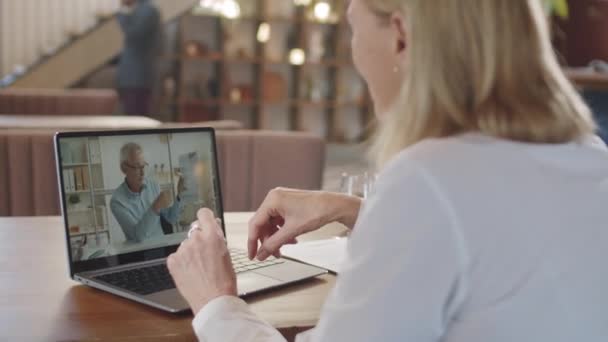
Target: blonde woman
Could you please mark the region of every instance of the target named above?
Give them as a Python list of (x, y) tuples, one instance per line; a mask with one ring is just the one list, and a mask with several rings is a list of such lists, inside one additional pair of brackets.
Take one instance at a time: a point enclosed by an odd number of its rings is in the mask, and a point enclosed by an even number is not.
[[(249, 256), (264, 259), (297, 236), (334, 220), (354, 228), (348, 247), (348, 259), (323, 309), (317, 328), (298, 337), (298, 341), (532, 341), (537, 342), (608, 341), (608, 273), (605, 266), (608, 246), (608, 151), (595, 137), (591, 114), (560, 70), (552, 51), (547, 24), (540, 0), (351, 0), (348, 17), (353, 29), (354, 63), (369, 85), (381, 126), (373, 154), (382, 170), (374, 194), (363, 204), (354, 198), (328, 193), (277, 189), (271, 192), (250, 223)], [(200, 341), (283, 341), (279, 333), (252, 313), (245, 302), (236, 297), (235, 278), (221, 233), (209, 210), (199, 211), (199, 230), (167, 262), (178, 287), (196, 315), (193, 326)]]

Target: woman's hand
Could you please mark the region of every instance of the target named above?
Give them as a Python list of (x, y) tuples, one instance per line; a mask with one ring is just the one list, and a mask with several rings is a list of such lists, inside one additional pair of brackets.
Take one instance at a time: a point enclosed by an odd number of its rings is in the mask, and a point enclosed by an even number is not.
[(249, 223), (248, 254), (250, 259), (256, 257), (260, 260), (264, 260), (271, 255), (278, 256), (280, 247), (286, 244), (298, 242), (294, 239), (300, 235), (320, 228), (329, 223), (337, 221), (352, 229), (357, 218), (361, 203), (361, 199), (341, 194), (326, 192), (297, 190), (281, 188), (277, 188), (269, 192), (264, 201)]
[(222, 230), (215, 218), (213, 212), (208, 209), (200, 209), (197, 214), (199, 229), (193, 230), (189, 238), (184, 241), (175, 253), (168, 257), (167, 264), (169, 270), (179, 291), (189, 304), (195, 315), (208, 303), (215, 298), (226, 295), (237, 296), (236, 276), (232, 265), (230, 256)]

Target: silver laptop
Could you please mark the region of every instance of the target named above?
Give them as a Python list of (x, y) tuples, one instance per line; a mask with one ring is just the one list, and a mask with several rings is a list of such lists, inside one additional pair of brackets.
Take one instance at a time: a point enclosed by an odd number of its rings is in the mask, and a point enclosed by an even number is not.
[[(55, 149), (63, 218), (64, 218), (70, 276), (75, 281), (169, 312), (188, 311), (188, 305), (176, 289), (166, 267), (166, 259), (186, 237), (191, 223), (196, 220), (196, 211), (203, 206), (209, 208), (224, 222), (214, 130), (207, 128), (175, 128), (156, 130), (77, 132), (58, 133), (55, 137)], [(270, 258), (263, 262), (247, 260), (246, 251), (232, 249), (231, 253), (236, 273), (239, 296), (244, 296), (294, 283), (326, 273), (324, 269), (280, 258)]]

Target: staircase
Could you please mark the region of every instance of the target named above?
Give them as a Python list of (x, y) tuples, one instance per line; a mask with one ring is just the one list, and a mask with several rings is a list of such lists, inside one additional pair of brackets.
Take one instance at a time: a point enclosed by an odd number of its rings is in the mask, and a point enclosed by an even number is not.
[[(118, 23), (114, 16), (120, 5), (120, 0), (0, 0), (0, 79), (4, 76), (4, 86), (23, 88), (31, 87), (42, 88), (68, 88), (98, 69), (120, 53), (123, 37)], [(156, 0), (155, 2), (162, 14), (162, 20), (166, 23), (178, 17), (194, 7), (200, 1), (196, 0)]]

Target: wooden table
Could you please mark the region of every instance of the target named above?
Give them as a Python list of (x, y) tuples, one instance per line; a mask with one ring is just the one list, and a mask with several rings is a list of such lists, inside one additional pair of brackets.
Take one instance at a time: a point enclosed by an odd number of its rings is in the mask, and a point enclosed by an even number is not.
[[(0, 341), (27, 340), (108, 340), (155, 341), (166, 340), (190, 341), (195, 339), (191, 326), (192, 314), (172, 315), (81, 285), (69, 279), (65, 246), (63, 222), (60, 217), (27, 217), (23, 218), (0, 218)], [(309, 281), (248, 299), (253, 311), (279, 329), (287, 336), (316, 325), (320, 309), (328, 292), (334, 284), (335, 276), (325, 275)], [(228, 241), (231, 246), (244, 247), (247, 235), (247, 223), (251, 213), (230, 213), (226, 215)], [(303, 236), (302, 240), (320, 239), (343, 234), (345, 227), (338, 225), (330, 225), (316, 232)]]
[(26, 129), (46, 128), (69, 129), (109, 129), (132, 128), (157, 128), (161, 126), (161, 122), (147, 117), (139, 116), (64, 116), (42, 115), (0, 115), (0, 129), (7, 129), (15, 128)]

